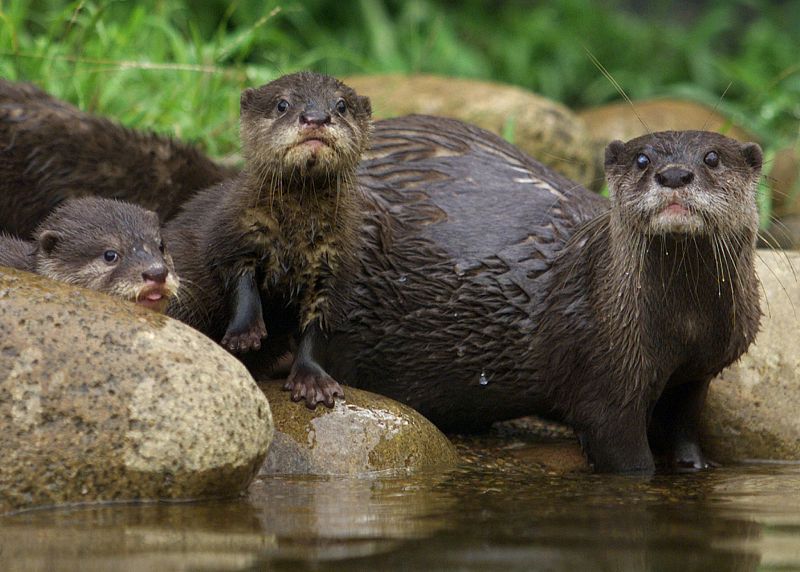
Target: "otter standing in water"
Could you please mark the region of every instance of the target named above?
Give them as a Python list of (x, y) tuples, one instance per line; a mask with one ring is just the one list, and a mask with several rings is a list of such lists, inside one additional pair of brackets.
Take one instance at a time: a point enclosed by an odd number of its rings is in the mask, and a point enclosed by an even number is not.
[(96, 290), (132, 301), (144, 307), (163, 312), (169, 299), (178, 289), (179, 281), (175, 273), (172, 258), (166, 251), (160, 233), (158, 215), (135, 205), (109, 199), (87, 197), (67, 200), (54, 210), (37, 228), (34, 241), (30, 242), (0, 234), (0, 265), (36, 273), (52, 279)]
[(310, 408), (321, 402), (332, 407), (335, 395), (343, 395), (341, 388), (317, 362), (318, 345), (326, 330), (337, 321), (359, 249), (359, 230), (362, 206), (354, 172), (368, 141), (371, 110), (369, 100), (332, 77), (305, 72), (285, 76), (258, 88), (245, 90), (241, 97), (241, 136), (246, 165), (240, 176), (198, 193), (164, 229), (185, 284), (184, 295), (169, 306), (168, 313), (203, 331), (235, 353), (260, 349), (262, 337), (270, 341), (260, 354), (244, 359), (252, 364), (273, 360), (288, 349), (287, 338), (299, 335), (299, 344), (286, 386), (294, 400), (304, 399)]
[(56, 99), (32, 85), (0, 79), (0, 230), (26, 239), (32, 236), (37, 224), (65, 199), (91, 195), (122, 199), (155, 211), (164, 222), (175, 215), (180, 205), (196, 191), (232, 176), (233, 172), (219, 166), (192, 147), (165, 137), (126, 129), (109, 120), (86, 113), (65, 102)]
[(339, 380), (405, 401), (446, 430), (482, 429), (494, 421), (535, 413), (567, 422), (576, 429), (597, 471), (647, 473), (655, 470), (651, 447), (673, 466), (706, 467), (697, 439), (697, 425), (710, 379), (745, 352), (757, 332), (760, 313), (753, 262), (757, 222), (755, 192), (762, 162), (761, 148), (707, 132), (666, 132), (609, 144), (605, 161), (612, 204), (555, 174), (488, 132), (442, 118), (410, 117), (378, 122), (369, 158), (361, 164), (360, 181), (376, 205), (366, 223), (362, 270), (347, 309), (350, 319), (332, 333), (329, 370)]

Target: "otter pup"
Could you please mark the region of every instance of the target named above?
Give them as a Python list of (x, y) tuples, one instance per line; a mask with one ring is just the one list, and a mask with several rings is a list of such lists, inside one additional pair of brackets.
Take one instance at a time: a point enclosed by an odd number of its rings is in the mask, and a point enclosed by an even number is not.
[(299, 336), (299, 345), (286, 385), (295, 401), (303, 399), (311, 409), (321, 402), (333, 407), (334, 396), (343, 394), (340, 386), (317, 362), (318, 345), (328, 329), (338, 321), (340, 307), (357, 258), (361, 202), (354, 172), (369, 139), (371, 103), (335, 78), (308, 72), (290, 74), (260, 87), (243, 90), (241, 97), (241, 136), (246, 165), (240, 176), (198, 193), (164, 229), (185, 285), (185, 294), (171, 304), (167, 313), (205, 332), (232, 352), (258, 350), (264, 337), (270, 341), (264, 352), (244, 360), (256, 368), (286, 352), (289, 337)]
[(156, 211), (164, 222), (176, 214), (178, 207), (196, 191), (233, 175), (232, 171), (219, 166), (192, 147), (155, 134), (134, 132), (110, 121), (81, 111), (68, 103), (56, 99), (32, 85), (0, 79), (0, 230), (24, 238), (30, 238), (38, 223), (65, 199), (91, 195), (123, 199)]
[(37, 228), (34, 241), (30, 242), (6, 235), (0, 235), (0, 265), (37, 273), (49, 278), (96, 290), (132, 301), (147, 308), (163, 312), (169, 299), (178, 289), (179, 281), (175, 273), (172, 258), (166, 251), (160, 234), (157, 214), (134, 205), (110, 199), (86, 197), (67, 200), (54, 210)]
[(377, 123), (369, 158), (362, 163), (359, 179), (374, 204), (363, 230), (362, 270), (346, 308), (350, 319), (331, 334), (329, 371), (339, 380), (407, 402), (446, 430), (484, 429), (493, 421), (535, 413), (572, 424), (597, 471), (647, 473), (655, 470), (651, 448), (673, 466), (700, 468), (707, 466), (697, 441), (697, 425), (710, 379), (742, 354), (756, 335), (760, 314), (753, 260), (757, 225), (755, 191), (763, 158), (759, 147), (707, 132), (664, 132), (608, 145), (606, 167), (611, 203), (562, 178), (486, 131), (441, 118), (407, 117)]

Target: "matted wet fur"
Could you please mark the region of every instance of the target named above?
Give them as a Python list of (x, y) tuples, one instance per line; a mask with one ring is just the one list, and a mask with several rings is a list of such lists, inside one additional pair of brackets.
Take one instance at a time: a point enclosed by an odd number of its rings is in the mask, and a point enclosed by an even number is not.
[(289, 349), (288, 339), (299, 338), (296, 356), (286, 385), (295, 400), (304, 399), (310, 408), (321, 402), (332, 407), (335, 395), (343, 395), (341, 388), (316, 361), (317, 346), (331, 326), (337, 322), (360, 247), (358, 233), (362, 209), (362, 197), (356, 186), (355, 170), (369, 138), (370, 102), (336, 79), (319, 74), (304, 72), (285, 76), (258, 88), (244, 90), (241, 99), (241, 136), (246, 165), (240, 176), (198, 193), (164, 229), (185, 286), (167, 313), (203, 331), (233, 352), (256, 352), (242, 358), (252, 368), (265, 368)]
[(697, 442), (697, 425), (709, 380), (743, 353), (756, 335), (760, 314), (753, 260), (757, 226), (755, 190), (761, 167), (761, 149), (709, 132), (665, 132), (609, 145), (605, 162), (612, 197), (610, 202), (557, 175), (486, 131), (441, 118), (407, 117), (377, 123), (371, 150), (359, 171), (359, 180), (376, 207), (366, 223), (361, 273), (347, 310), (349, 318), (332, 336), (328, 368), (339, 380), (407, 402), (445, 430), (476, 430), (494, 421), (535, 413), (570, 423), (577, 431), (597, 471), (649, 473), (655, 468), (651, 447), (672, 466), (703, 468), (707, 464)]
[(86, 113), (65, 102), (56, 99), (32, 85), (0, 79), (0, 230), (26, 239), (31, 237), (38, 223), (65, 199), (91, 195), (123, 199), (157, 212), (162, 221), (168, 220), (195, 191), (232, 176), (234, 172), (218, 165), (191, 146), (157, 135), (129, 130), (109, 120)]
[(0, 235), (0, 265), (37, 273), (48, 278), (96, 290), (134, 302), (157, 311), (164, 311), (168, 300), (177, 290), (179, 286), (172, 259), (161, 240), (159, 220), (155, 213), (135, 205), (115, 200), (95, 197), (84, 197), (64, 201), (36, 228), (34, 241), (26, 241), (7, 235)]

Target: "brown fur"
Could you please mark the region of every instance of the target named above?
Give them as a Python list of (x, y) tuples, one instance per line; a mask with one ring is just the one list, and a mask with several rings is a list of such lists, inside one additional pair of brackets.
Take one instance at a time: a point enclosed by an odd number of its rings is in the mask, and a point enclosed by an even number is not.
[(171, 256), (164, 249), (157, 215), (138, 206), (114, 200), (92, 197), (65, 200), (39, 225), (35, 233), (35, 240), (30, 242), (4, 235), (0, 241), (0, 264), (40, 274), (51, 279), (93, 289), (142, 304), (147, 307), (163, 311), (168, 298), (174, 294), (179, 285)]
[[(242, 95), (241, 137), (247, 164), (240, 176), (199, 193), (165, 229), (186, 286), (168, 312), (213, 337), (232, 351), (258, 350), (265, 335), (269, 344), (259, 355), (247, 358), (250, 364), (269, 362), (287, 350), (287, 337), (300, 335), (301, 350), (306, 332), (316, 329), (321, 336), (336, 321), (359, 248), (358, 231), (362, 207), (355, 181), (355, 169), (369, 137), (370, 102), (334, 78), (308, 72), (285, 76), (259, 88), (245, 90)], [(333, 394), (342, 392), (322, 369), (306, 376), (302, 371), (303, 360), (295, 360), (289, 383), (295, 399), (305, 398), (310, 407), (321, 401), (332, 406)], [(328, 122), (321, 126), (303, 122), (304, 113), (327, 114)], [(258, 293), (243, 292), (238, 285), (241, 279), (253, 275)], [(317, 149), (302, 141), (311, 136), (328, 142)], [(341, 100), (348, 108), (342, 114), (335, 109)], [(283, 113), (276, 108), (283, 99), (289, 106)], [(253, 312), (241, 312), (242, 305), (253, 305)], [(237, 316), (250, 314), (242, 324)]]
[(232, 172), (217, 165), (192, 147), (165, 137), (126, 129), (106, 119), (91, 115), (52, 97), (30, 84), (15, 83), (0, 79), (0, 230), (28, 239), (41, 220), (65, 199), (91, 195), (123, 199), (157, 212), (162, 220), (168, 220), (195, 191), (231, 176)]
[[(327, 366), (338, 379), (407, 402), (445, 429), (480, 429), (497, 420), (536, 413), (568, 422), (577, 429), (597, 471), (650, 472), (655, 467), (651, 447), (673, 465), (705, 467), (697, 441), (696, 426), (709, 380), (744, 352), (756, 334), (760, 315), (752, 258), (756, 231), (755, 187), (760, 171), (761, 151), (715, 134), (694, 132), (655, 134), (609, 147), (607, 171), (613, 194), (611, 204), (557, 175), (485, 131), (441, 118), (409, 117), (377, 123), (371, 152), (360, 170), (360, 179), (375, 207), (366, 223), (361, 274), (347, 310), (350, 319), (333, 333)], [(704, 227), (691, 232), (653, 232), (649, 224), (668, 203), (653, 201), (648, 211), (643, 191), (654, 186), (653, 175), (673, 163), (694, 169), (696, 186), (658, 191), (665, 196), (681, 195), (688, 209), (702, 216)], [(633, 159), (642, 148), (652, 155), (651, 169), (634, 173)], [(716, 170), (702, 164), (703, 156), (712, 148), (722, 157)]]

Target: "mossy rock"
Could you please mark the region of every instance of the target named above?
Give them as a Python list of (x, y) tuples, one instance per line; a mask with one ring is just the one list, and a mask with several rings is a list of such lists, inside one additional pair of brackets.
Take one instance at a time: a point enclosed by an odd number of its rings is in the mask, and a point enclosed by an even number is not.
[(220, 347), (186, 325), (126, 301), (31, 274), (0, 268), (0, 456), (0, 512), (45, 505), (128, 500), (190, 499), (236, 495), (246, 489), (265, 455), (272, 436), (270, 406), (243, 365)]
[(703, 418), (704, 448), (712, 459), (725, 462), (755, 459), (800, 461), (800, 345), (797, 341), (797, 334), (800, 330), (800, 284), (795, 273), (800, 269), (800, 253), (760, 250), (756, 268), (762, 285), (762, 309), (764, 314), (756, 341), (739, 361), (725, 370), (711, 384)]
[(274, 380), (259, 384), (271, 404), (276, 428), (275, 437), (260, 473), (268, 474), (359, 475), (379, 472), (441, 470), (457, 465), (458, 456), (452, 444), (436, 427), (414, 410), (389, 398), (350, 387), (345, 387), (346, 400), (338, 399), (332, 409), (320, 405), (312, 411), (302, 403), (291, 402), (288, 392), (282, 390), (283, 381)]

